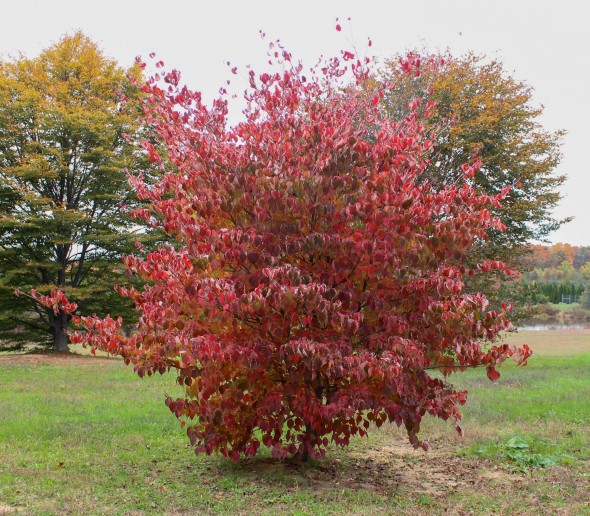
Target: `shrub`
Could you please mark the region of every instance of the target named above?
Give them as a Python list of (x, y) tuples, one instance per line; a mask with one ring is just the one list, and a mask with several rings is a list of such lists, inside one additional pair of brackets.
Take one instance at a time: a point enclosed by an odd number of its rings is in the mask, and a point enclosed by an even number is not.
[[(487, 261), (468, 269), (463, 259), (474, 242), (484, 240), (489, 229), (502, 230), (502, 224), (489, 213), (503, 198), (477, 195), (470, 184), (477, 164), (463, 166), (463, 182), (436, 189), (422, 176), (432, 145), (420, 122), (417, 109), (396, 123), (382, 117), (378, 109), (379, 91), (372, 97), (346, 82), (350, 76), (357, 84), (368, 79), (369, 70), (348, 51), (307, 78), (285, 50), (275, 45), (280, 70), (258, 75), (250, 70), (244, 121), (230, 127), (227, 122), (228, 104), (224, 96), (205, 107), (199, 94), (179, 85), (179, 72), (163, 73), (147, 82), (146, 120), (160, 133), (173, 166), (151, 187), (138, 176), (132, 181), (140, 197), (151, 203), (151, 210), (140, 210), (136, 215), (161, 226), (176, 243), (163, 246), (156, 252), (126, 257), (127, 270), (147, 282), (141, 292), (123, 286), (119, 292), (133, 299), (142, 315), (131, 337), (120, 335), (121, 320), (82, 317), (86, 332), (73, 334), (72, 340), (125, 357), (140, 375), (173, 372), (187, 395), (165, 402), (185, 427), (196, 452), (219, 452), (233, 460), (256, 453), (262, 443), (278, 458), (294, 455), (303, 459), (321, 456), (330, 442), (343, 446), (355, 435), (364, 436), (370, 426), (393, 422), (406, 428), (411, 444), (428, 448), (418, 437), (421, 420), (428, 413), (458, 425), (466, 395), (429, 370), (448, 373), (484, 365), (491, 380), (499, 378), (495, 367), (511, 355), (523, 363), (531, 352), (492, 344), (500, 331), (509, 330), (508, 307), (489, 312), (484, 294), (464, 291), (465, 276), (511, 273), (501, 261)], [(399, 65), (408, 73), (420, 73), (420, 59), (412, 54)], [(152, 146), (145, 145), (154, 163), (161, 159)]]

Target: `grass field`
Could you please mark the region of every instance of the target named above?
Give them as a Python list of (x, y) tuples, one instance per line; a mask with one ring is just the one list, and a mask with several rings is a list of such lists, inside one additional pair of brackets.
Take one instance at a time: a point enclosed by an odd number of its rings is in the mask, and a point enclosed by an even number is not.
[(421, 434), (432, 443), (429, 453), (413, 450), (395, 426), (372, 432), (369, 438), (357, 439), (347, 450), (333, 449), (324, 460), (301, 466), (277, 462), (266, 455), (235, 465), (215, 457), (194, 456), (183, 431), (163, 403), (164, 393), (175, 393), (173, 377), (138, 378), (117, 359), (39, 355), (0, 358), (0, 514), (21, 511), (26, 513), (175, 514), (214, 513), (237, 514), (493, 514), (590, 514), (590, 330), (561, 332), (528, 332), (510, 336), (510, 342), (527, 342), (536, 352), (527, 368), (503, 367), (501, 380), (493, 384), (485, 378), (485, 371), (470, 371), (456, 377), (455, 382), (470, 391), (470, 401), (464, 412), (465, 438), (461, 439), (447, 423), (428, 419)]
[(581, 307), (580, 303), (547, 303), (547, 305), (551, 308), (556, 309), (562, 312), (570, 312), (575, 310), (581, 308)]

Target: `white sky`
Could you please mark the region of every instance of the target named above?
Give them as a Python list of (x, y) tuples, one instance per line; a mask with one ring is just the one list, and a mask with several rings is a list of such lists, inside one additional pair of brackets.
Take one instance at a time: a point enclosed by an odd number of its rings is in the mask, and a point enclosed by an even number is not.
[[(251, 63), (259, 71), (265, 60), (266, 44), (260, 40), (258, 30), (265, 31), (269, 39), (279, 38), (293, 55), (311, 66), (321, 54), (332, 56), (353, 44), (361, 51), (366, 50), (367, 36), (373, 40), (371, 54), (386, 56), (415, 47), (444, 50), (448, 47), (455, 56), (470, 50), (501, 59), (509, 71), (535, 88), (535, 101), (546, 106), (542, 124), (549, 130), (564, 129), (568, 132), (563, 149), (564, 158), (558, 170), (569, 177), (562, 190), (565, 197), (556, 212), (557, 217), (575, 216), (575, 220), (552, 235), (549, 240), (590, 246), (590, 180), (588, 161), (590, 146), (590, 28), (590, 3), (586, 0), (391, 0), (387, 1), (355, 0), (240, 1), (134, 0), (10, 0), (2, 2), (0, 13), (0, 55), (5, 58), (20, 53), (33, 56), (66, 33), (79, 29), (99, 43), (107, 55), (115, 58), (123, 65), (130, 65), (137, 54), (146, 56), (153, 51), (171, 67), (178, 68), (191, 88), (200, 90), (210, 99), (230, 75), (225, 60), (242, 67)], [(342, 32), (334, 31), (337, 16), (343, 28)]]

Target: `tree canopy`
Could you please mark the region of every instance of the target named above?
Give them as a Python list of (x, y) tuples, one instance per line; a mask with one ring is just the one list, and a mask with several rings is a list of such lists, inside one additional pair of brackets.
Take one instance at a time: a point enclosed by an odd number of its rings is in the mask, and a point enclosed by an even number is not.
[(126, 71), (104, 55), (95, 43), (79, 32), (65, 37), (33, 58), (24, 57), (0, 63), (0, 340), (13, 344), (20, 339), (51, 342), (58, 350), (66, 349), (65, 329), (68, 323), (68, 315), (48, 310), (29, 298), (15, 298), (13, 290), (35, 288), (41, 293), (56, 287), (63, 289), (86, 311), (101, 313), (124, 310), (124, 305), (112, 289), (112, 271), (122, 254), (130, 252), (132, 243), (137, 239), (130, 219), (123, 207), (133, 202), (124, 169), (139, 159), (126, 135), (133, 137), (138, 127), (140, 91), (127, 78), (128, 73), (138, 74), (138, 68)]
[[(407, 74), (400, 66), (398, 57), (389, 61), (381, 80), (394, 82), (395, 86), (384, 95), (381, 104), (385, 114), (395, 120), (409, 113), (411, 104), (419, 103), (418, 109), (428, 110), (430, 116), (425, 119), (425, 130), (435, 137), (435, 153), (430, 157), (426, 174), (437, 185), (449, 185), (461, 180), (461, 166), (476, 159), (482, 163), (473, 178), (473, 186), (479, 194), (496, 195), (509, 185), (510, 190), (499, 206), (492, 209), (506, 227), (504, 231), (490, 230), (488, 239), (473, 247), (469, 254), (474, 263), (484, 258), (504, 261), (513, 267), (519, 267), (530, 241), (542, 240), (564, 222), (553, 218), (552, 211), (560, 200), (559, 188), (566, 176), (555, 172), (561, 158), (560, 149), (563, 131), (550, 132), (542, 127), (540, 120), (544, 108), (534, 103), (532, 87), (516, 79), (507, 72), (501, 62), (473, 54), (457, 57), (446, 54), (418, 56), (414, 57), (420, 61), (419, 73)], [(496, 302), (517, 290), (517, 285), (509, 282), (509, 288), (496, 292), (499, 283), (492, 281), (485, 285), (475, 285), (476, 289), (482, 289)]]

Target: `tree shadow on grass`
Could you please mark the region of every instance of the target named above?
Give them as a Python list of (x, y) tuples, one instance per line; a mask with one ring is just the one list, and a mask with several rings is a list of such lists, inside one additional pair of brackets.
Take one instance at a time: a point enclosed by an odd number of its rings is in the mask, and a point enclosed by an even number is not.
[(234, 464), (228, 461), (217, 461), (212, 466), (220, 476), (247, 484), (279, 483), (286, 487), (318, 491), (335, 490), (368, 491), (372, 493), (386, 495), (397, 491), (410, 489), (413, 493), (440, 496), (462, 489), (492, 481), (502, 484), (514, 482), (518, 477), (485, 460), (453, 456), (452, 450), (435, 450), (427, 453), (415, 450), (407, 443), (401, 442), (386, 446), (368, 445), (341, 450), (330, 450), (324, 459), (305, 462), (281, 461), (268, 457), (256, 457)]

